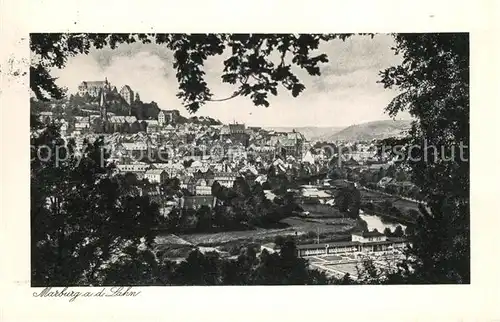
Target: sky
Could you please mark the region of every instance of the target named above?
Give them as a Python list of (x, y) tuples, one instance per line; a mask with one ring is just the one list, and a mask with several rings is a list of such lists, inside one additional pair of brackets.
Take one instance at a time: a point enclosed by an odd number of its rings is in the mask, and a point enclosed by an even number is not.
[[(306, 71), (298, 70), (297, 75), (307, 88), (296, 98), (283, 88), (279, 88), (277, 97), (270, 96), (270, 107), (254, 106), (249, 97), (239, 97), (223, 102), (210, 102), (200, 108), (195, 116), (209, 116), (225, 123), (234, 122), (243, 122), (250, 126), (301, 127), (308, 126), (331, 127), (344, 127), (371, 121), (391, 119), (383, 110), (397, 94), (396, 90), (384, 89), (382, 84), (376, 82), (380, 79), (379, 71), (402, 62), (400, 57), (395, 55), (391, 48), (394, 44), (391, 35), (376, 35), (373, 39), (367, 36), (355, 36), (344, 41), (336, 40), (321, 45), (318, 51), (326, 53), (330, 62), (321, 65), (322, 76), (309, 76)], [(120, 45), (116, 49), (104, 48), (100, 50), (93, 49), (88, 55), (80, 55), (70, 58), (63, 69), (51, 71), (53, 75), (58, 77), (57, 84), (68, 88), (70, 93), (76, 93), (78, 85), (84, 80), (90, 81), (106, 79), (119, 89), (124, 85), (128, 85), (140, 95), (142, 102), (156, 101), (161, 109), (177, 109), (185, 116), (190, 115), (176, 96), (178, 85), (172, 65), (172, 53), (162, 45), (133, 43)], [(215, 98), (226, 98), (236, 89), (220, 81), (224, 57), (218, 56), (206, 62), (206, 80)], [(401, 113), (396, 119), (411, 119), (407, 113)]]

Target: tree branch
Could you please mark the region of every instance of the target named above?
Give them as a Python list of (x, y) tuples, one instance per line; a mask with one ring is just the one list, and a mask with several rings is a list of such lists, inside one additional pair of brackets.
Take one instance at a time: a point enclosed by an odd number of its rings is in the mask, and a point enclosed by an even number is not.
[(240, 89), (234, 92), (233, 93), (231, 96), (225, 98), (219, 99), (207, 99), (202, 102), (220, 102), (229, 100), (234, 98), (238, 96), (243, 92), (243, 88), (241, 88), (241, 86), (246, 85), (248, 81), (249, 76), (247, 76), (244, 81), (240, 81), (241, 85), (240, 84)]

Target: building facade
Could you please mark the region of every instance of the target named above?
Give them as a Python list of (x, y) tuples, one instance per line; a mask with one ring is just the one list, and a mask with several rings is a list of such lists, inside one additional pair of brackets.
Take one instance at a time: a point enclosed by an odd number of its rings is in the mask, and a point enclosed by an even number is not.
[(237, 173), (233, 172), (218, 172), (214, 174), (214, 181), (217, 181), (220, 185), (228, 188), (232, 188), (238, 176), (241, 176)]
[(82, 81), (80, 85), (78, 87), (78, 93), (81, 97), (87, 94), (91, 96), (92, 97), (98, 97), (100, 94), (101, 90), (106, 89), (110, 90), (111, 86), (107, 80), (107, 78), (103, 81)]
[(299, 245), (297, 247), (298, 256), (302, 257), (323, 255), (336, 254), (361, 253), (372, 253), (390, 251), (399, 249), (400, 250), (404, 249), (408, 243), (404, 238), (388, 238), (383, 234), (375, 232), (353, 233), (351, 236), (351, 241), (315, 244)]
[(247, 132), (245, 128), (245, 124), (239, 124), (236, 123), (232, 124), (227, 125), (229, 126), (225, 126), (221, 129), (220, 136), (221, 140), (225, 141), (229, 139), (234, 145), (238, 143), (242, 144), (245, 148), (249, 146), (250, 136)]
[(132, 89), (131, 89), (129, 85), (124, 85), (126, 86), (123, 86), (119, 93), (122, 98), (130, 105), (133, 103), (134, 99), (134, 93)]
[(167, 180), (168, 176), (167, 172), (165, 170), (161, 169), (150, 169), (145, 172), (144, 178), (149, 180), (149, 182), (162, 184), (163, 183)]
[(161, 127), (162, 126), (166, 123), (165, 118), (165, 114), (163, 110), (159, 110), (161, 111), (158, 114), (158, 118), (157, 116), (158, 122), (158, 123)]

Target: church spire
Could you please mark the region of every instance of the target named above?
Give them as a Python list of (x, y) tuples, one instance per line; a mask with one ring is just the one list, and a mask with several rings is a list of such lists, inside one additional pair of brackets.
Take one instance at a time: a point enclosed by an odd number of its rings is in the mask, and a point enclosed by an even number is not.
[(100, 95), (100, 99), (99, 104), (101, 117), (102, 121), (107, 122), (107, 104), (105, 100), (105, 95), (104, 90), (101, 90)]

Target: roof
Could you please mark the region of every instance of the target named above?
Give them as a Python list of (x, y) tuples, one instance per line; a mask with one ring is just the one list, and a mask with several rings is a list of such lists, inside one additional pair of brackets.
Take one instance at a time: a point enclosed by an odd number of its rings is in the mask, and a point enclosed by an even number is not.
[(295, 131), (293, 132), (289, 132), (287, 133), (287, 137), (288, 139), (297, 140), (304, 140), (304, 139), (303, 135), (299, 132), (295, 132)]
[(396, 237), (392, 237), (388, 238), (388, 241), (395, 242), (393, 243), (398, 243), (407, 242), (407, 239), (406, 238)]
[(240, 169), (241, 174), (242, 173), (248, 171), (255, 175), (258, 175), (259, 173), (257, 169), (252, 165), (247, 165)]
[(124, 90), (132, 91), (131, 87), (129, 85), (125, 85), (121, 88), (120, 92)]
[(131, 143), (127, 143), (123, 142), (125, 143), (121, 143), (122, 147), (127, 150), (146, 150), (148, 147), (148, 145), (144, 143), (140, 142)]
[(296, 139), (290, 138), (279, 138), (278, 141), (279, 144), (283, 146), (295, 146), (297, 143)]
[(390, 240), (382, 241), (377, 241), (365, 243), (361, 243), (357, 241), (349, 241), (337, 242), (325, 243), (315, 244), (297, 245), (297, 249), (321, 249), (326, 248), (327, 244), (330, 248), (341, 247), (345, 247), (361, 245), (382, 245), (398, 243), (403, 243), (407, 241), (403, 238), (391, 238)]
[(148, 175), (146, 174), (151, 174), (156, 175), (161, 174), (165, 172), (165, 170), (161, 169), (150, 169), (148, 170), (147, 170), (145, 174)]
[(400, 242), (405, 242), (403, 241), (386, 240), (384, 241), (376, 241), (365, 243), (362, 244), (366, 245), (383, 245), (392, 244)]
[(106, 81), (82, 81), (81, 86), (96, 87), (101, 87), (105, 85), (106, 83)]
[(216, 177), (238, 177), (239, 175), (238, 173), (234, 172), (217, 172), (213, 175)]
[(203, 166), (202, 162), (201, 162), (197, 160), (195, 161), (193, 161), (191, 165), (191, 167), (201, 167)]
[(107, 120), (112, 123), (125, 123), (125, 122), (129, 123), (133, 123), (138, 120), (137, 119), (135, 116), (112, 116)]
[(206, 186), (212, 186), (214, 181), (213, 179), (199, 178), (195, 180), (197, 181), (196, 182), (195, 185), (197, 186), (201, 186), (203, 182), (204, 182)]
[(354, 232), (351, 234), (364, 237), (378, 237), (385, 236), (385, 235), (377, 231), (372, 231), (370, 232)]
[[(146, 164), (119, 164), (116, 166), (119, 170), (136, 171), (141, 171), (145, 168), (147, 168), (150, 166)], [(129, 169), (130, 168), (132, 169)]]
[(245, 125), (243, 124), (229, 124), (229, 127), (230, 133), (244, 133), (245, 131)]
[(381, 186), (384, 185), (386, 185), (392, 181), (393, 181), (393, 179), (389, 177), (383, 177), (377, 184)]
[(279, 249), (279, 248), (275, 243), (271, 242), (269, 243), (267, 243), (260, 246), (268, 248), (275, 250)]
[(326, 247), (327, 245), (330, 247), (339, 247), (354, 246), (362, 244), (359, 242), (345, 241), (347, 242), (337, 242), (329, 243), (311, 244), (301, 245), (297, 245), (297, 249), (322, 249)]

